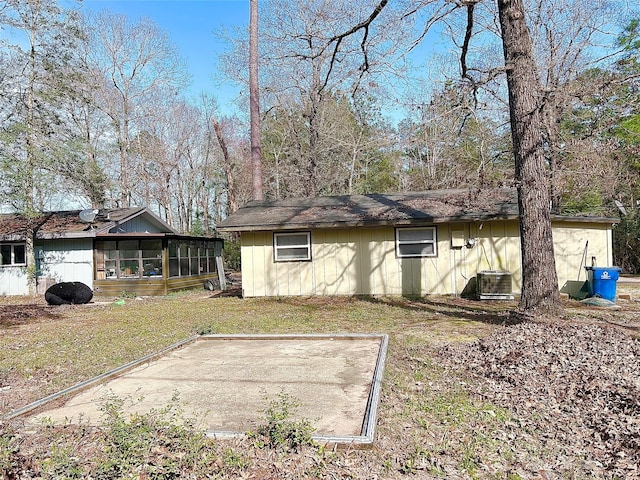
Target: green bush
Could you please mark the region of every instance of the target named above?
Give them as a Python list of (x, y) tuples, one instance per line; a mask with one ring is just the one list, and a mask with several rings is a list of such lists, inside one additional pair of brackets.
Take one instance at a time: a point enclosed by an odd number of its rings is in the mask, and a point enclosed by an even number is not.
[(17, 478), (23, 462), (19, 454), (19, 439), (13, 429), (0, 422), (0, 478)]
[(226, 269), (237, 271), (241, 270), (241, 248), (239, 240), (225, 240), (223, 254)]
[[(221, 460), (218, 454), (215, 442), (202, 431), (197, 429), (193, 420), (185, 419), (177, 407), (179, 395), (175, 394), (170, 404), (162, 409), (153, 409), (147, 414), (130, 413), (126, 416), (123, 409), (124, 401), (118, 398), (107, 399), (101, 407), (104, 417), (102, 443), (102, 454), (96, 461), (92, 478), (98, 479), (129, 478), (154, 478), (159, 479), (182, 478), (187, 472), (194, 478), (209, 478), (211, 475), (236, 472), (248, 464), (238, 459), (238, 455), (225, 451)], [(224, 460), (231, 457), (235, 458), (232, 463)]]
[(277, 399), (270, 402), (269, 406), (264, 411), (266, 418), (265, 424), (259, 426), (256, 432), (248, 432), (249, 437), (255, 439), (257, 447), (266, 447), (278, 450), (292, 451), (296, 452), (305, 446), (314, 446), (315, 443), (312, 438), (312, 433), (316, 430), (312, 426), (310, 421), (306, 419), (298, 420), (293, 419), (299, 406), (298, 402), (285, 393), (280, 393)]
[(614, 264), (622, 268), (627, 273), (631, 273), (636, 274), (640, 273), (640, 215), (637, 210), (632, 210), (622, 217), (621, 222), (613, 228), (613, 246)]

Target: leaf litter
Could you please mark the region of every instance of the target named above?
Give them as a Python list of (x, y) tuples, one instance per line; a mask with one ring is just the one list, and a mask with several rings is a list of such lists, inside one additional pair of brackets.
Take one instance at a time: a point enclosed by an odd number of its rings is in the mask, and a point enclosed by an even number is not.
[[(554, 452), (558, 463), (582, 459), (584, 465), (572, 467), (598, 478), (639, 478), (640, 472), (640, 343), (618, 327), (592, 322), (556, 320), (552, 321), (533, 321), (502, 327), (484, 338), (470, 344), (445, 346), (440, 352), (445, 363), (458, 370), (466, 370), (475, 382), (471, 388), (474, 394), (514, 413), (521, 435), (534, 431), (549, 452)], [(573, 468), (566, 465), (547, 465), (546, 470), (556, 472)]]

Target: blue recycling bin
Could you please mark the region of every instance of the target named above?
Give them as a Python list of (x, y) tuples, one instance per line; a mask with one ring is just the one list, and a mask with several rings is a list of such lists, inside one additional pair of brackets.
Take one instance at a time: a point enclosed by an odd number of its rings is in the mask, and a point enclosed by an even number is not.
[(617, 282), (621, 269), (620, 267), (604, 267), (588, 266), (584, 268), (587, 270), (589, 289), (590, 296), (602, 298), (614, 302), (616, 297), (616, 290)]

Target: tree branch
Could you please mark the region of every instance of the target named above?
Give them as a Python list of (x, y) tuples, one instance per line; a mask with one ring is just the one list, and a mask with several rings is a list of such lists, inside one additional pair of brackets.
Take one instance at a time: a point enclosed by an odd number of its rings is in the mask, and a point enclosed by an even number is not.
[(342, 33), (334, 36), (329, 39), (327, 46), (335, 43), (329, 67), (322, 86), (320, 90), (323, 90), (329, 82), (329, 78), (338, 54), (341, 43), (346, 38), (354, 34), (360, 30), (364, 30), (364, 34), (361, 43), (361, 48), (364, 58), (363, 63), (360, 68), (361, 75), (369, 69), (369, 62), (366, 47), (366, 42), (368, 38), (369, 27), (380, 14), (387, 4), (389, 0), (380, 0), (380, 1), (368, 18), (353, 27)]
[(469, 47), (471, 39), (473, 35), (474, 19), (474, 9), (479, 0), (463, 0), (462, 5), (467, 7), (467, 22), (464, 39), (461, 52), (460, 60), (462, 72), (462, 78), (468, 80), (471, 84), (474, 101), (477, 102), (477, 83), (471, 74), (470, 75), (467, 63), (467, 56), (469, 52)]

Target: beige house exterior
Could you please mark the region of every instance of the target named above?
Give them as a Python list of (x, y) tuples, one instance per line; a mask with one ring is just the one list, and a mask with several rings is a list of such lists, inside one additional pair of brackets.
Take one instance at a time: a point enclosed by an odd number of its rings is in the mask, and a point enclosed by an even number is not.
[[(475, 295), (477, 274), (486, 270), (511, 273), (511, 292), (519, 294), (521, 286), (521, 258), (516, 193), (512, 189), (478, 192), (463, 190), (434, 191), (397, 195), (376, 195), (329, 197), (268, 202), (253, 202), (242, 208), (219, 225), (219, 230), (240, 232), (243, 293), (244, 297), (339, 295), (408, 296), (443, 295)], [(552, 222), (556, 265), (560, 287), (586, 278), (584, 266), (594, 258), (598, 265), (612, 265), (612, 226), (617, 220), (609, 218), (554, 216)]]

